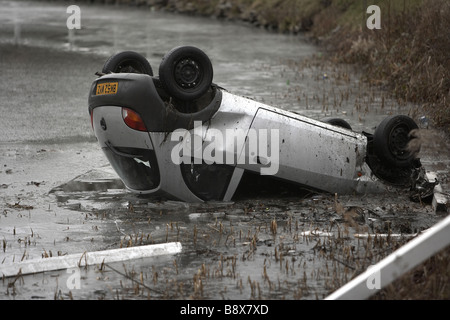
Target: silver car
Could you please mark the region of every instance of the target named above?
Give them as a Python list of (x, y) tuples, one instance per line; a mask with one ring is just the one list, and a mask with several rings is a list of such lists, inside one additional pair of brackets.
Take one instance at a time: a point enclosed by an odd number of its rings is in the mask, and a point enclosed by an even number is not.
[(316, 120), (233, 94), (213, 83), (213, 68), (207, 55), (197, 47), (184, 46), (175, 48), (164, 56), (159, 68), (159, 75), (155, 77), (148, 61), (138, 53), (130, 51), (121, 52), (108, 59), (92, 85), (89, 94), (89, 109), (93, 129), (101, 147), (112, 166), (130, 191), (141, 194), (157, 193), (187, 202), (226, 201), (232, 200), (239, 186), (250, 179), (262, 179), (273, 182), (284, 182), (315, 190), (341, 194), (383, 191), (392, 187), (418, 189), (426, 183), (423, 168), (415, 153), (409, 151), (407, 146), (411, 137), (410, 132), (418, 128), (411, 118), (401, 115), (387, 117), (377, 127), (374, 133), (355, 133), (346, 121), (336, 118)]

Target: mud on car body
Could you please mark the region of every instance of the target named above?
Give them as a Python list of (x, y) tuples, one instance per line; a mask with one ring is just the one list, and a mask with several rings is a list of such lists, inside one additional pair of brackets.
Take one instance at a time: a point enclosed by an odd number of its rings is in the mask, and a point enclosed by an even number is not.
[(213, 69), (209, 57), (197, 47), (183, 46), (173, 49), (165, 55), (159, 67), (159, 75), (155, 77), (148, 61), (138, 53), (128, 51), (117, 53), (107, 60), (100, 75), (91, 86), (88, 103), (93, 129), (101, 147), (112, 166), (130, 191), (142, 194), (159, 193), (184, 201), (193, 202), (216, 200), (231, 200), (240, 184), (249, 177), (259, 176), (302, 186), (306, 188), (333, 193), (375, 192), (384, 190), (388, 187), (407, 188), (426, 192), (422, 186), (427, 183), (421, 162), (407, 147), (412, 131), (418, 127), (410, 117), (402, 115), (390, 116), (383, 120), (373, 133), (354, 132), (346, 121), (336, 118), (316, 120), (233, 94), (213, 83)]

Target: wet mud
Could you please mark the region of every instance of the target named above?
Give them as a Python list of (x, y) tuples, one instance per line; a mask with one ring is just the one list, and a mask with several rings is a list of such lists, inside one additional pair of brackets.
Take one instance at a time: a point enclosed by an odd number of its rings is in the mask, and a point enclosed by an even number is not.
[[(409, 190), (390, 190), (382, 194), (353, 195), (327, 194), (292, 187), (258, 184), (259, 188), (243, 188), (232, 202), (186, 203), (164, 198), (134, 195), (126, 191), (99, 148), (92, 133), (87, 112), (87, 92), (96, 71), (100, 70), (104, 59), (114, 51), (132, 49), (152, 52), (148, 58), (156, 66), (164, 50), (185, 42), (192, 42), (209, 52), (217, 75), (217, 83), (236, 93), (317, 119), (336, 115), (351, 123), (355, 131), (371, 131), (386, 115), (400, 113), (418, 117), (418, 106), (399, 104), (379, 89), (368, 87), (358, 81), (358, 72), (350, 67), (333, 65), (321, 59), (317, 49), (292, 37), (264, 33), (259, 30), (209, 20), (152, 13), (148, 25), (157, 40), (136, 44), (133, 39), (142, 35), (132, 30), (143, 14), (131, 9), (118, 11), (115, 7), (101, 6), (83, 7), (86, 21), (95, 20), (71, 43), (65, 29), (49, 27), (38, 20), (66, 8), (55, 4), (45, 4), (20, 30), (21, 45), (17, 46), (12, 20), (2, 20), (0, 32), (1, 68), (5, 75), (0, 82), (1, 88), (9, 95), (0, 104), (8, 117), (2, 117), (2, 138), (0, 144), (0, 266), (24, 260), (41, 259), (70, 254), (169, 242), (180, 242), (183, 248), (181, 254), (85, 267), (79, 270), (79, 286), (72, 285), (72, 269), (25, 275), (0, 280), (0, 299), (321, 299), (441, 219), (446, 214), (436, 214), (429, 203), (411, 201)], [(436, 172), (444, 190), (448, 190), (450, 158), (448, 144), (438, 131), (428, 128), (423, 135), (424, 142), (420, 156), (426, 169)], [(114, 41), (97, 42), (104, 20), (97, 18), (100, 11), (104, 17), (115, 17), (124, 27), (115, 31)], [(22, 74), (36, 66), (39, 72), (31, 72), (28, 78), (41, 86), (30, 91)], [(237, 31), (254, 46), (252, 50), (233, 40)], [(62, 33), (43, 41), (38, 33), (26, 30), (39, 30), (45, 34)], [(1, 1), (5, 9), (12, 5), (10, 1)], [(55, 25), (66, 23), (64, 18)], [(63, 117), (54, 110), (62, 110)], [(183, 28), (191, 32), (180, 33)]]

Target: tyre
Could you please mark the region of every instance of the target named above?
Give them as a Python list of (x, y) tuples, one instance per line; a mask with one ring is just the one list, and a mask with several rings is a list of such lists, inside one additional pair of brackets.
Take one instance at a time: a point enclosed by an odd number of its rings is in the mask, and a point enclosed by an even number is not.
[(322, 121), (329, 124), (347, 129), (352, 130), (352, 128), (348, 122), (340, 118), (324, 118), (326, 119), (322, 119)]
[(401, 168), (410, 166), (415, 158), (415, 154), (408, 150), (408, 144), (411, 139), (410, 132), (418, 127), (414, 120), (409, 117), (402, 115), (398, 115), (396, 116), (391, 116), (384, 119), (376, 129), (373, 138), (373, 146), (374, 154), (382, 161), (391, 166)]
[(114, 72), (112, 73), (136, 73), (147, 74), (153, 77), (153, 71), (148, 61), (145, 57), (138, 53), (131, 51), (125, 51), (113, 55), (106, 61), (101, 72), (106, 73)]
[(190, 46), (181, 46), (173, 49), (164, 56), (159, 68), (159, 76), (162, 85), (169, 95), (177, 99), (187, 101), (191, 101), (199, 98), (206, 93), (211, 86), (213, 77), (213, 70), (211, 62), (208, 56), (198, 48)]

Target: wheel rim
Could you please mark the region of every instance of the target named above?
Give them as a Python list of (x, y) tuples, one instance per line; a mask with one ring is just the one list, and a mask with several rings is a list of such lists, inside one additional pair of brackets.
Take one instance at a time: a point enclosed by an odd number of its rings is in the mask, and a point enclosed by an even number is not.
[(201, 74), (199, 64), (194, 60), (190, 58), (186, 58), (181, 60), (176, 64), (174, 72), (175, 80), (178, 85), (182, 87), (187, 89), (194, 88), (200, 82), (201, 78)]
[(389, 138), (389, 150), (397, 159), (404, 160), (408, 159), (410, 155), (406, 148), (409, 141), (409, 127), (400, 125), (394, 128), (391, 132)]

